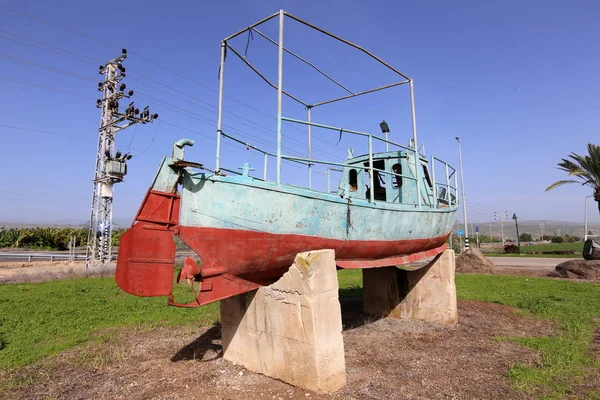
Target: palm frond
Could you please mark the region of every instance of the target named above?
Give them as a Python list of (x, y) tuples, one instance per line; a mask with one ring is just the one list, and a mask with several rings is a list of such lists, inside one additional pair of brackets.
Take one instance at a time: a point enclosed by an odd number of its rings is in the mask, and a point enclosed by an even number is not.
[(600, 146), (588, 142), (587, 147), (588, 155), (580, 155), (573, 152), (568, 155), (568, 158), (564, 158), (557, 164), (557, 168), (565, 172), (571, 177), (575, 177), (579, 180), (561, 180), (550, 185), (546, 190), (547, 191), (566, 184), (575, 183), (579, 183), (590, 186), (595, 190), (600, 188)]
[(548, 186), (545, 190), (546, 191), (548, 191), (560, 186), (567, 184), (575, 183), (579, 183), (579, 181), (575, 180), (560, 180)]

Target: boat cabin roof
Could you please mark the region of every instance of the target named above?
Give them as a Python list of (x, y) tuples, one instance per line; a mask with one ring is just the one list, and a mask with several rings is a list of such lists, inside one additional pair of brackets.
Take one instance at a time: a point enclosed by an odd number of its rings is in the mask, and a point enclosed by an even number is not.
[[(373, 153), (373, 161), (389, 159), (397, 159), (407, 157), (407, 154), (411, 154), (414, 152), (406, 151), (389, 151), (391, 152)], [(361, 164), (369, 161), (369, 154), (365, 154), (357, 156), (350, 158), (348, 158), (345, 163), (350, 165)], [(419, 159), (427, 164), (427, 160), (424, 156), (420, 155)]]

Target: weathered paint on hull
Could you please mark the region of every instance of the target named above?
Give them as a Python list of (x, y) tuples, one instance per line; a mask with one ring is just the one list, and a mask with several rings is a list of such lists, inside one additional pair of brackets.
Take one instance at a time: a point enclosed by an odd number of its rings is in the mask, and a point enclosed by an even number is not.
[[(335, 249), (336, 261), (341, 267), (359, 268), (363, 262), (369, 262), (370, 267), (389, 266), (389, 258), (421, 253), (431, 250), (443, 251), (447, 235), (433, 238), (389, 241), (377, 240), (341, 240), (294, 234), (275, 234), (246, 230), (180, 226), (179, 237), (202, 257), (202, 275), (211, 276), (225, 271), (248, 280), (263, 280), (281, 276), (293, 262), (296, 254), (317, 249)], [(379, 260), (382, 262), (372, 263)]]
[(246, 292), (272, 282), (281, 276), (293, 261), (296, 253), (326, 248), (335, 250), (338, 266), (345, 268), (370, 268), (395, 265), (440, 253), (452, 227), (456, 208), (443, 209), (379, 202), (374, 204), (364, 199), (349, 199), (308, 189), (259, 181), (247, 176), (221, 176), (185, 173), (180, 196), (175, 191), (179, 177), (166, 157), (136, 217), (133, 227), (122, 236), (117, 265), (116, 279), (119, 286), (129, 293), (141, 296), (169, 296), (169, 304), (180, 305), (173, 302), (172, 287), (175, 250), (172, 240), (176, 234), (202, 258), (200, 290), (195, 301), (185, 306), (194, 307)]
[[(378, 201), (374, 204), (367, 200), (342, 198), (335, 193), (325, 193), (305, 188), (274, 184), (239, 176), (226, 177), (201, 174), (192, 175), (186, 174), (181, 195), (181, 211), (179, 219), (180, 226), (203, 227), (256, 231), (277, 234), (293, 234), (348, 241), (391, 241), (434, 238), (447, 235), (452, 229), (456, 208), (438, 209)], [(379, 255), (371, 254), (368, 258)]]

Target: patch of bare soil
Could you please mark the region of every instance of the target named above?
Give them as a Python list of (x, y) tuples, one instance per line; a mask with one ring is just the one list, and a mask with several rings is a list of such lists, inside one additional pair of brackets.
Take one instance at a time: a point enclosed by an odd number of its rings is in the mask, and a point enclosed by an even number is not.
[(541, 268), (531, 267), (493, 266), (492, 270), (492, 274), (498, 274), (519, 276), (542, 277), (549, 277), (549, 272), (548, 268), (539, 267)]
[(65, 352), (53, 358), (15, 372), (12, 378), (33, 382), (4, 393), (7, 399), (30, 399), (53, 398), (70, 400), (81, 399), (309, 399), (528, 399), (528, 394), (512, 389), (506, 376), (510, 366), (516, 363), (530, 364), (536, 361), (537, 353), (512, 343), (491, 340), (494, 335), (531, 336), (552, 334), (553, 325), (546, 321), (516, 316), (511, 307), (473, 301), (459, 301), (459, 326), (448, 327), (417, 321), (383, 319), (375, 320), (360, 313), (360, 300), (343, 303), (344, 337), (348, 384), (336, 394), (322, 395), (296, 388), (268, 377), (250, 372), (222, 359), (219, 325), (201, 328), (162, 328), (148, 331), (128, 330), (100, 333), (111, 340), (105, 343), (90, 343)]
[(81, 276), (101, 276), (113, 274), (115, 267), (113, 266), (107, 268), (95, 267), (95, 271), (85, 271), (85, 261), (52, 261), (35, 261), (33, 262), (4, 262), (0, 263), (0, 282), (9, 283), (38, 282), (63, 279)]
[(556, 265), (555, 270), (549, 275), (555, 277), (577, 279), (593, 280), (595, 281), (600, 280), (600, 260), (590, 260), (579, 259), (575, 260), (570, 260)]
[(493, 263), (482, 254), (478, 249), (474, 248), (470, 248), (461, 254), (455, 257), (456, 272), (463, 273), (492, 273)]

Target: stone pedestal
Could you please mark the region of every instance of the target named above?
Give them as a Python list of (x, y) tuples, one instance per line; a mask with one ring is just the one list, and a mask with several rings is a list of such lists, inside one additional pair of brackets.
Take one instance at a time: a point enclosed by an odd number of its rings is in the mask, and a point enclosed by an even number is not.
[(409, 270), (393, 267), (363, 269), (364, 303), (364, 311), (368, 314), (385, 317), (425, 320), (447, 325), (455, 325), (458, 320), (455, 279), (455, 256), (453, 250), (446, 250), (421, 269)]
[(298, 254), (288, 272), (277, 282), (269, 286), (221, 301), (222, 340), (225, 359), (254, 371), (303, 388), (323, 393), (335, 391), (345, 385), (346, 377), (341, 315), (341, 310), (338, 295), (338, 282), (333, 249)]

